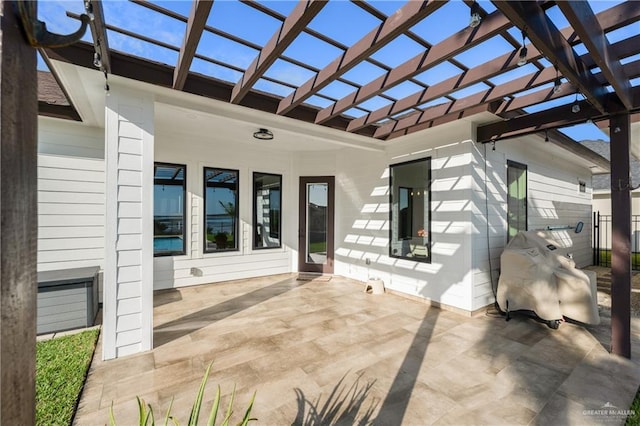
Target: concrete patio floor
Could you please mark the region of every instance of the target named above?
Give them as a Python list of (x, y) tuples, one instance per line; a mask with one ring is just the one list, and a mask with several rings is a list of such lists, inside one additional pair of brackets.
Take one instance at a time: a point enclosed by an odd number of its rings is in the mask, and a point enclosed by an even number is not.
[(254, 279), (157, 292), (154, 298), (155, 350), (121, 359), (103, 362), (99, 346), (81, 398), (74, 424), (87, 425), (107, 424), (112, 403), (117, 424), (137, 423), (137, 395), (152, 405), (157, 419), (161, 419), (173, 396), (173, 413), (181, 423), (185, 423), (207, 363), (214, 361), (205, 396), (202, 417), (207, 418), (218, 383), (222, 389), (224, 403), (236, 385), (236, 421), (240, 419), (254, 390), (257, 394), (252, 414), (261, 425), (330, 424), (426, 425), (431, 424), (622, 424), (626, 417), (601, 411), (627, 410), (640, 383), (640, 324), (633, 318), (633, 360), (627, 360), (608, 354), (610, 317), (603, 309), (601, 326), (588, 328), (564, 322), (557, 331), (526, 317), (516, 316), (510, 321), (485, 315), (470, 318), (390, 294), (374, 295), (363, 293), (363, 283), (335, 276), (329, 281), (298, 281), (295, 274)]

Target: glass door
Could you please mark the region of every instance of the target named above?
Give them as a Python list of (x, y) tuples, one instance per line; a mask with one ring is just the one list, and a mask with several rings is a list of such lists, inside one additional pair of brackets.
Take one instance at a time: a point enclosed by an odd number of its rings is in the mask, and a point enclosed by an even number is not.
[(334, 241), (334, 176), (327, 177), (300, 177), (299, 238), (299, 271), (304, 272), (333, 273)]

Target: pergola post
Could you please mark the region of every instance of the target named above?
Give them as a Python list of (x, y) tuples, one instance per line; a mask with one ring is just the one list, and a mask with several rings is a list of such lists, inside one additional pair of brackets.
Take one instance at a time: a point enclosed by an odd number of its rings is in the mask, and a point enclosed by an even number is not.
[(0, 181), (0, 381), (0, 424), (13, 425), (35, 425), (35, 361), (37, 281), (36, 276), (37, 210), (37, 100), (36, 51), (27, 42), (22, 32), (13, 1), (3, 0), (0, 4)]
[(629, 114), (615, 115), (610, 120), (611, 195), (612, 219), (612, 257), (611, 262), (612, 270), (611, 305), (611, 353), (628, 358), (631, 358), (630, 329), (631, 260), (631, 191), (630, 168), (630, 119)]

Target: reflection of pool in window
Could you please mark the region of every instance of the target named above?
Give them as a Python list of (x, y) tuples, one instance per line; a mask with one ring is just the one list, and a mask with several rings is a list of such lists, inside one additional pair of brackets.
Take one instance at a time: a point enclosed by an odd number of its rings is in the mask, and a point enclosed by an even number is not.
[(179, 254), (182, 254), (183, 248), (183, 241), (181, 237), (169, 236), (171, 237), (154, 237), (154, 253), (158, 254), (161, 253), (166, 253), (179, 252)]

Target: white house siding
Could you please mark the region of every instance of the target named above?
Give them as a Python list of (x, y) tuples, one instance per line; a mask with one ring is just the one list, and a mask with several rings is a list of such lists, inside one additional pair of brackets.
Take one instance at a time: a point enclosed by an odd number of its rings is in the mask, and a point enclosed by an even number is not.
[[(483, 146), (477, 145), (473, 151), (474, 163), (474, 182), (473, 201), (478, 212), (473, 218), (473, 311), (494, 302), (487, 251), (487, 229), (484, 178), (484, 156), (486, 151), (488, 162), (488, 175), (489, 243), (491, 255), (491, 267), (494, 283), (497, 282), (500, 264), (499, 257), (507, 241), (506, 173), (508, 160), (514, 161), (527, 165), (528, 230), (544, 229), (548, 226), (556, 227), (573, 226), (580, 220), (584, 223), (583, 231), (578, 235), (571, 229), (552, 231), (547, 233), (565, 247), (573, 247), (572, 252), (578, 268), (591, 264), (592, 257), (591, 244), (592, 215), (591, 210), (591, 176), (588, 168), (572, 163), (541, 149), (544, 145), (543, 140), (535, 135), (519, 139), (497, 142), (495, 152), (491, 145)], [(579, 181), (586, 182), (586, 193), (579, 192)]]
[[(104, 267), (104, 214), (105, 210), (104, 189), (105, 176), (104, 167), (104, 130), (65, 120), (39, 117), (38, 122), (38, 252), (37, 267), (38, 271), (56, 270), (92, 266)], [(102, 273), (99, 273), (99, 299), (102, 300)]]
[(38, 271), (66, 269), (89, 266), (103, 266), (104, 252), (104, 160), (94, 159), (38, 154)]
[[(195, 122), (192, 133), (179, 133), (172, 129), (171, 123), (157, 122), (157, 133), (155, 141), (155, 161), (187, 165), (187, 215), (185, 228), (189, 230), (187, 237), (187, 251), (185, 255), (154, 257), (154, 289), (162, 289), (292, 272), (292, 254), (297, 248), (297, 179), (292, 173), (292, 156), (291, 152), (271, 150), (268, 142), (256, 141), (247, 130), (248, 140), (242, 141), (225, 139), (224, 134), (203, 134)], [(239, 232), (241, 237), (238, 251), (215, 253), (204, 253), (204, 238), (203, 167), (213, 167), (239, 170)], [(253, 184), (253, 172), (272, 173), (282, 175), (282, 248), (252, 250)], [(228, 125), (233, 126), (234, 122), (230, 121)]]
[(103, 334), (104, 338), (103, 359), (109, 359), (151, 349), (153, 345), (153, 244), (153, 206), (152, 191), (145, 189), (153, 186), (154, 120), (154, 107), (153, 98), (147, 94), (118, 87), (114, 84), (111, 88), (111, 94), (107, 99), (105, 136), (106, 144), (106, 203), (104, 295)]
[[(364, 281), (372, 277), (382, 278), (387, 288), (465, 310), (471, 310), (471, 278), (469, 274), (471, 263), (471, 248), (470, 222), (473, 210), (469, 201), (471, 189), (470, 146), (471, 126), (458, 123), (454, 126), (441, 126), (430, 133), (394, 142), (385, 153), (368, 153), (346, 150), (337, 155), (336, 202), (336, 273)], [(432, 178), (431, 197), (432, 263), (425, 263), (389, 257), (389, 165), (427, 157), (431, 158)]]

